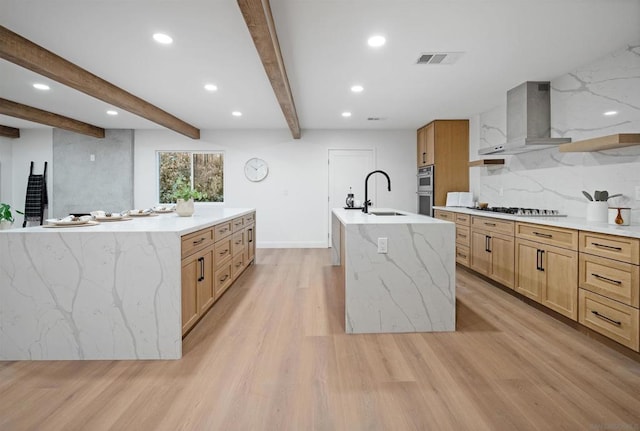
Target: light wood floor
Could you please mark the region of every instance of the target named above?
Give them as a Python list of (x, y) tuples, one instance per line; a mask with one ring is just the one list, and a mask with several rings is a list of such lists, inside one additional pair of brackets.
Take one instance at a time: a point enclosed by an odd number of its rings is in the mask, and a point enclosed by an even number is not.
[(331, 267), (329, 249), (258, 250), (257, 265), (251, 266), (185, 340), (182, 361), (117, 361), (0, 362), (0, 430), (348, 430), (640, 430), (640, 364), (459, 268), (457, 280), (457, 333), (421, 334), (344, 335), (343, 291), (337, 280), (338, 269)]

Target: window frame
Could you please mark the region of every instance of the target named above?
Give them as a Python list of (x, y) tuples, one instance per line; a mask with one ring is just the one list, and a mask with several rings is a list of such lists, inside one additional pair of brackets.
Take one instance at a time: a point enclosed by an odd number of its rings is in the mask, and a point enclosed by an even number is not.
[(193, 186), (194, 180), (194, 175), (193, 166), (194, 162), (193, 157), (194, 154), (220, 154), (222, 157), (222, 201), (216, 202), (206, 202), (198, 201), (194, 202), (195, 205), (214, 206), (221, 206), (225, 204), (225, 191), (226, 187), (225, 180), (226, 176), (225, 169), (226, 152), (223, 150), (186, 150), (182, 149), (178, 150), (162, 149), (164, 150), (156, 150), (156, 170), (155, 168), (156, 185), (155, 189), (156, 195), (156, 202), (160, 203), (160, 157), (162, 153), (189, 153), (191, 165), (190, 172), (190, 182)]

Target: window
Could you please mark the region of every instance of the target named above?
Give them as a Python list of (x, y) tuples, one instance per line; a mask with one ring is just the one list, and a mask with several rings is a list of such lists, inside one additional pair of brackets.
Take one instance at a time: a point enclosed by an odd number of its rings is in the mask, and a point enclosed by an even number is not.
[(191, 188), (205, 194), (207, 196), (197, 201), (204, 202), (224, 202), (223, 183), (223, 153), (219, 152), (158, 152), (159, 203), (172, 203), (176, 201), (173, 197), (174, 186), (179, 179), (189, 184)]

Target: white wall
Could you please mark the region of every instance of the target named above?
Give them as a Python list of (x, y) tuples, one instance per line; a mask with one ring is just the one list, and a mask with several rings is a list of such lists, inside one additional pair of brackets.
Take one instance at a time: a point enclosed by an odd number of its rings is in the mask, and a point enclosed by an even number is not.
[[(376, 207), (391, 207), (412, 212), (416, 211), (416, 193), (415, 130), (397, 131), (355, 131), (319, 130), (303, 131), (302, 139), (293, 140), (288, 130), (202, 131), (201, 140), (195, 141), (169, 131), (137, 130), (135, 134), (134, 177), (135, 190), (134, 201), (136, 207), (148, 207), (157, 204), (156, 150), (222, 150), (225, 154), (224, 169), (225, 205), (229, 207), (255, 207), (257, 211), (257, 246), (262, 247), (326, 247), (328, 235), (328, 150), (373, 148), (376, 155), (376, 168), (384, 170), (391, 176), (393, 192), (387, 192), (382, 181), (378, 181)], [(269, 174), (263, 182), (253, 183), (244, 178), (244, 163), (251, 157), (263, 158), (269, 165)]]
[[(2, 201), (8, 203), (14, 208), (20, 210), (24, 209), (26, 191), (29, 173), (30, 162), (34, 161), (34, 173), (39, 174), (43, 173), (44, 161), (48, 161), (47, 186), (49, 199), (51, 203), (52, 180), (53, 176), (52, 155), (52, 128), (41, 129), (20, 129), (20, 138), (10, 140), (11, 151), (1, 148), (0, 162), (2, 160)], [(5, 186), (5, 168), (9, 171), (10, 178), (7, 182), (9, 186)], [(21, 226), (24, 218), (18, 215), (15, 226)], [(10, 161), (8, 169), (4, 162), (5, 157)], [(3, 140), (0, 145), (5, 146), (7, 140)], [(45, 212), (45, 218), (49, 216), (48, 212)]]
[(0, 202), (4, 202), (12, 205), (11, 201), (12, 195), (11, 189), (12, 183), (12, 141), (15, 139), (0, 137)]
[[(562, 153), (556, 148), (514, 155), (491, 155), (482, 158), (505, 158), (505, 165), (497, 168), (472, 168), (471, 188), (477, 200), (487, 202), (492, 206), (508, 206), (556, 209), (571, 216), (585, 217), (587, 201), (580, 191), (608, 190), (610, 194), (622, 193), (625, 197), (610, 199), (610, 206), (632, 207), (632, 224), (640, 223), (640, 202), (635, 200), (635, 188), (640, 186), (640, 145), (630, 147), (598, 152), (574, 153)], [(640, 41), (631, 45), (566, 74), (551, 80), (551, 124), (553, 137), (571, 137), (574, 141), (619, 133), (640, 133)], [(478, 159), (477, 148), (505, 143), (506, 134), (506, 92), (505, 88), (505, 104), (484, 112), (474, 117), (480, 127), (471, 127), (470, 160)], [(609, 117), (601, 115), (608, 110), (618, 110), (618, 115)]]

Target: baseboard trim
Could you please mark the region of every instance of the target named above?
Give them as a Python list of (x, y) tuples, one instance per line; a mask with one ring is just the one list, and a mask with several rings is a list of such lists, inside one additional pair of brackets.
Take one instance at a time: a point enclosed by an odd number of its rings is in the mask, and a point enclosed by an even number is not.
[(325, 242), (291, 242), (269, 241), (259, 241), (255, 243), (257, 248), (328, 248), (327, 243)]

